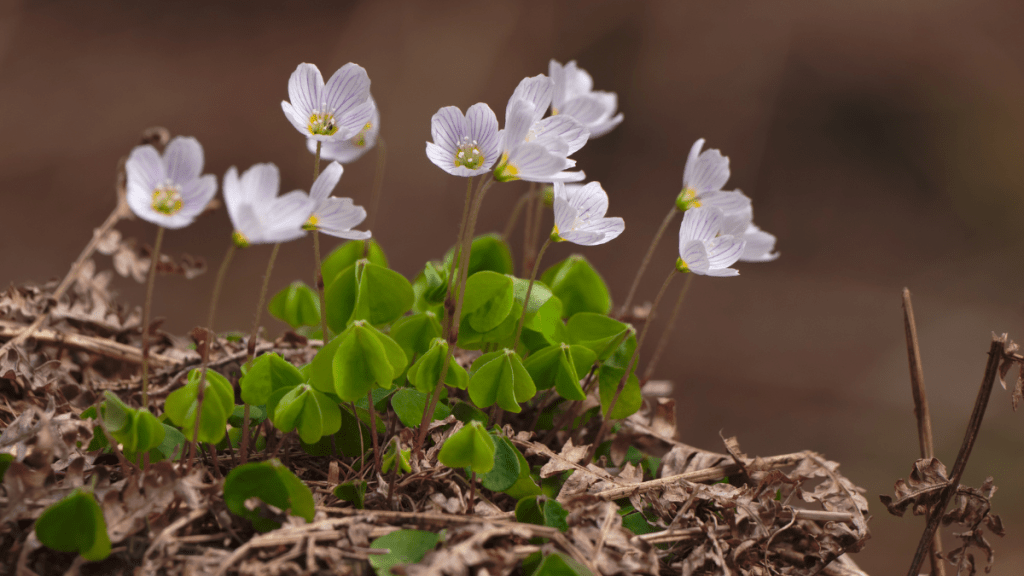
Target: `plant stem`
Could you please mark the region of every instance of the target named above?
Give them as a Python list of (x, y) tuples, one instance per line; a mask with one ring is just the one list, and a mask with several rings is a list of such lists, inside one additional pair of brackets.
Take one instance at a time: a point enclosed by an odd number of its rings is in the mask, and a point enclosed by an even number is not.
[(652, 305), (651, 311), (638, 338), (636, 347), (625, 372), (617, 387), (615, 394), (611, 401), (598, 433), (588, 455), (588, 460), (592, 459), (594, 453), (606, 435), (612, 419), (611, 415), (634, 367), (647, 334), (654, 318), (655, 313), (670, 283), (678, 271), (673, 267), (663, 283)]
[(947, 486), (941, 492), (938, 500), (929, 513), (926, 527), (922, 535), (907, 576), (917, 576), (924, 559), (931, 547), (934, 536), (950, 499), (956, 492), (977, 437), (998, 371), (999, 366), (1005, 354), (1005, 338), (995, 337), (991, 345), (984, 375), (962, 444), (952, 469)]
[(539, 265), (547, 248), (552, 244), (552, 240), (549, 236), (541, 247), (537, 255), (534, 266), (532, 267), (531, 274), (524, 300), (523, 311), (519, 320), (512, 349), (514, 352), (517, 348), (519, 343), (527, 312), (529, 305), (529, 301), (539, 268)]
[(210, 356), (216, 337), (213, 329), (217, 304), (227, 271), (237, 247), (233, 242), (225, 255), (217, 274), (211, 298), (206, 327), (206, 342), (201, 344), (200, 349), (202, 360), (200, 376), (197, 392), (197, 404), (193, 429), (193, 437), (190, 444), (190, 455), (186, 467), (187, 472), (191, 471), (192, 464), (196, 457), (196, 450), (204, 397), (205, 393), (206, 377)]
[[(248, 343), (245, 364), (248, 365), (254, 358), (261, 318), (271, 275), (280, 247), (280, 243), (275, 243), (272, 250), (263, 279), (252, 329)], [(241, 464), (247, 463), (250, 406), (244, 402), (243, 425), (240, 447), (240, 454)]]
[(371, 389), (367, 394), (369, 416), (370, 420), (370, 433), (373, 450), (374, 468), (375, 473), (379, 473), (381, 465), (376, 426), (376, 412)]
[(312, 230), (315, 264), (314, 282), (317, 290), (320, 307), (320, 321), (322, 333), (322, 340), (325, 346), (329, 340), (328, 327), (326, 316), (325, 287), (322, 271), (322, 261), (321, 256), (318, 230)]
[(142, 386), (141, 395), (142, 409), (148, 410), (148, 386), (149, 332), (152, 298), (158, 264), (160, 256), (160, 251), (165, 230), (162, 226), (158, 226), (153, 251), (151, 255), (151, 263), (148, 278), (143, 311), (141, 352), (142, 356)]
[(665, 232), (678, 211), (674, 204), (666, 215), (656, 233), (643, 259), (624, 302), (618, 313), (619, 318), (624, 318), (632, 303), (641, 280), (652, 258), (656, 248)]
[[(378, 135), (377, 146), (377, 161), (375, 175), (369, 205), (370, 209), (365, 229), (372, 230), (375, 223), (382, 191), (382, 186), (386, 163), (386, 144), (382, 138)], [(368, 256), (369, 246), (369, 242), (364, 240), (364, 257)]]
[(349, 405), (352, 411), (352, 414), (356, 421), (359, 435), (360, 445), (360, 452), (361, 468), (365, 468), (366, 459), (365, 458), (365, 442), (362, 425), (362, 421), (360, 420), (355, 402), (349, 402)]
[[(529, 232), (528, 241), (529, 239), (528, 248), (524, 248), (524, 261), (523, 274), (530, 272), (537, 264), (537, 238), (541, 231), (543, 222), (544, 206), (543, 195), (534, 193), (533, 203), (532, 227)], [(531, 184), (531, 190), (536, 190), (536, 183)]]
[(316, 145), (314, 165), (313, 178), (314, 183), (319, 176), (320, 170), (321, 149), (322, 145), (322, 141), (317, 141)]
[(674, 328), (677, 318), (694, 277), (694, 274), (688, 274), (674, 306), (671, 315), (663, 332), (656, 348), (645, 370), (644, 375), (640, 383), (641, 387), (650, 379), (667, 345)]
[(523, 209), (527, 202), (533, 195), (535, 190), (534, 186), (531, 185), (527, 192), (521, 195), (514, 206), (503, 230), (501, 237), (503, 241), (507, 242), (517, 223), (520, 215), (523, 211)]
[(459, 227), (456, 245), (453, 248), (453, 256), (448, 272), (446, 296), (444, 301), (445, 315), (443, 328), (447, 337), (454, 328), (452, 325), (451, 318), (454, 313), (455, 302), (453, 291), (453, 284), (456, 273), (456, 266), (461, 271), (461, 260), (463, 239), (471, 205), (473, 196), (473, 187), (472, 189), (473, 178), (469, 177), (467, 184), (467, 188), (465, 201)]
[[(465, 290), (466, 280), (471, 253), (472, 238), (480, 208), (485, 194), (489, 187), (493, 182), (493, 177), (489, 176), (485, 179), (481, 179), (475, 195), (467, 191), (467, 200), (472, 200), (472, 205), (465, 228), (461, 234), (462, 246), (459, 252), (459, 285), (453, 309), (450, 313), (450, 320), (446, 336), (448, 343), (448, 352), (442, 366), (436, 388), (422, 419), (414, 451), (417, 455), (422, 456), (422, 449), (426, 436), (428, 427), (440, 396), (439, 386), (443, 386), (453, 357), (458, 337), (458, 327)], [(450, 294), (446, 298), (446, 310), (450, 299)]]
[(470, 489), (470, 498), (468, 508), (468, 514), (475, 514), (475, 505), (476, 491), (475, 487), (476, 483), (476, 472), (472, 470), (471, 474)]

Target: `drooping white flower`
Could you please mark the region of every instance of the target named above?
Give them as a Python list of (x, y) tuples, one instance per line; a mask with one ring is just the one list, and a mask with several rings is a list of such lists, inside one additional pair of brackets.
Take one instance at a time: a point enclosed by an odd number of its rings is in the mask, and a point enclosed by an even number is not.
[(505, 127), (501, 134), (501, 159), (495, 168), (494, 176), (497, 181), (523, 180), (539, 182), (570, 182), (582, 180), (585, 176), (583, 172), (565, 172), (565, 169), (575, 167), (575, 162), (567, 157), (580, 149), (589, 137), (589, 131), (579, 122), (570, 116), (560, 115), (542, 119), (551, 102), (553, 84), (550, 78), (540, 75), (522, 80), (507, 104)]
[(225, 204), (234, 228), (232, 239), (238, 247), (245, 247), (251, 244), (283, 242), (293, 240), (305, 235), (303, 224), (307, 222), (315, 204), (304, 192), (297, 190), (278, 196), (280, 180), (279, 169), (272, 163), (255, 164), (239, 177), (236, 167), (230, 167), (224, 177), (223, 192)]
[(426, 154), (433, 163), (452, 175), (470, 177), (487, 173), (499, 158), (499, 133), (496, 115), (486, 103), (477, 103), (470, 107), (464, 116), (458, 107), (450, 106), (441, 108), (431, 119), (431, 133), (433, 142), (426, 142)]
[(745, 262), (766, 262), (776, 260), (779, 256), (779, 252), (774, 252), (776, 241), (775, 236), (762, 230), (753, 223), (753, 207), (749, 205), (742, 209), (724, 214), (722, 234), (732, 235), (746, 242), (744, 251), (738, 260)]
[(746, 242), (731, 235), (721, 235), (724, 218), (722, 210), (715, 207), (702, 206), (687, 210), (684, 215), (679, 234), (679, 257), (676, 266), (679, 271), (712, 276), (737, 276), (739, 271), (729, 267), (738, 260), (743, 253)]
[(594, 91), (592, 78), (586, 71), (578, 67), (575, 61), (571, 61), (564, 65), (552, 59), (549, 64), (549, 74), (553, 82), (553, 89), (551, 107), (552, 115), (563, 115), (573, 117), (589, 130), (591, 139), (607, 134), (623, 121), (623, 113), (616, 114), (617, 104), (617, 96), (614, 92)]
[(215, 176), (211, 174), (200, 176), (204, 163), (204, 155), (202, 147), (195, 138), (178, 136), (167, 144), (162, 157), (152, 145), (137, 146), (133, 149), (125, 166), (127, 177), (127, 203), (137, 217), (168, 229), (178, 229), (189, 225), (203, 210), (216, 193), (217, 183)]
[(375, 105), (370, 96), (370, 81), (364, 68), (350, 62), (338, 69), (326, 84), (318, 68), (314, 64), (303, 63), (298, 66), (289, 79), (289, 101), (281, 101), (282, 108), (287, 118), (299, 132), (309, 138), (326, 142), (346, 140), (357, 135), (371, 119)]
[(553, 199), (554, 223), (552, 238), (557, 241), (565, 240), (576, 244), (590, 246), (606, 243), (620, 235), (624, 229), (624, 220), (618, 217), (605, 218), (609, 203), (608, 196), (598, 182), (591, 182), (584, 185), (565, 184), (561, 182), (555, 182)]
[(738, 210), (750, 205), (750, 199), (738, 191), (723, 191), (722, 188), (728, 180), (730, 173), (728, 157), (723, 157), (718, 149), (711, 149), (701, 152), (705, 139), (698, 139), (692, 146), (685, 166), (683, 178), (683, 188), (675, 202), (680, 211), (702, 206), (715, 206), (726, 212)]
[(308, 230), (318, 230), (326, 234), (344, 239), (359, 240), (367, 239), (371, 237), (370, 231), (357, 231), (351, 229), (364, 221), (367, 215), (365, 209), (360, 206), (355, 206), (350, 198), (331, 197), (330, 195), (341, 178), (343, 171), (342, 165), (337, 162), (332, 162), (321, 173), (311, 188), (310, 197), (314, 205), (312, 212), (304, 226)]
[[(355, 136), (345, 140), (330, 141), (322, 142), (321, 151), (321, 158), (330, 161), (335, 161), (345, 164), (353, 162), (375, 146), (380, 129), (380, 114), (371, 96), (371, 101), (374, 105), (373, 112), (371, 118)], [(307, 149), (315, 155), (317, 140), (310, 138), (307, 141)]]

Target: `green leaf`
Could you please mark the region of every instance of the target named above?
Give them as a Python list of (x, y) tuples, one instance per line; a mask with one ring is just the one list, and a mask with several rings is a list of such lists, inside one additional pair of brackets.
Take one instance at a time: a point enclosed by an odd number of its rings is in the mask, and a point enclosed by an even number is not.
[(513, 282), (515, 303), (520, 306), (520, 315), (525, 301), (527, 289), (530, 293), (530, 298), (527, 308), (527, 318), (530, 319), (552, 298), (553, 294), (551, 290), (542, 282), (535, 282), (531, 290), (528, 280), (509, 276)]
[(467, 425), (471, 421), (477, 421), (486, 424), (488, 420), (488, 415), (484, 412), (480, 410), (468, 403), (460, 400), (455, 405), (452, 409), (452, 414), (460, 421)]
[[(428, 394), (409, 388), (400, 388), (391, 398), (391, 405), (402, 424), (409, 428), (414, 428), (419, 426), (428, 401)], [(433, 415), (432, 420), (442, 420), (448, 417), (451, 413), (450, 409), (444, 404), (440, 402), (436, 405)]]
[[(437, 338), (431, 348), (416, 361), (410, 368), (407, 374), (408, 381), (419, 391), (428, 394), (433, 392), (440, 378), (440, 374), (449, 351), (449, 346), (443, 339)], [(445, 383), (449, 386), (461, 389), (467, 389), (469, 377), (464, 368), (453, 359), (449, 363), (449, 367), (445, 377)]]
[(498, 492), (511, 488), (519, 479), (521, 470), (519, 460), (516, 455), (518, 451), (507, 438), (493, 435), (490, 435), (495, 444), (494, 467), (480, 478), (481, 482), (486, 489)]
[(531, 576), (592, 576), (591, 571), (581, 564), (569, 557), (559, 552), (554, 552), (545, 556)]
[(10, 465), (14, 461), (14, 457), (12, 454), (4, 453), (0, 453), (0, 482), (2, 482), (5, 474)]
[(131, 409), (111, 391), (105, 391), (104, 395), (105, 400), (100, 406), (99, 410), (102, 421), (107, 430), (112, 435), (119, 433), (126, 434), (129, 430), (132, 424), (135, 410)]
[[(388, 388), (396, 374), (389, 361), (384, 346), (374, 331), (362, 322), (358, 322), (336, 337), (339, 343), (331, 361), (334, 391), (341, 400), (352, 402), (367, 395), (374, 383)], [(314, 359), (311, 369), (311, 379), (315, 378), (317, 360), (328, 348), (324, 348)]]
[(585, 312), (574, 315), (570, 318), (566, 326), (566, 333), (569, 343), (585, 346), (595, 353), (602, 362), (610, 357), (626, 336), (626, 332), (633, 334), (633, 327), (604, 315), (596, 313)]
[[(559, 298), (552, 296), (545, 301), (534, 313), (528, 315), (523, 327), (541, 334), (551, 343), (559, 343), (563, 341), (565, 326), (562, 320), (562, 314), (563, 306)], [(533, 297), (531, 292), (531, 302)]]
[(447, 293), (447, 270), (441, 262), (431, 261), (426, 263), (424, 269), (417, 275), (412, 284), (415, 300), (413, 309), (417, 312), (424, 312), (440, 306), (443, 302)]
[(473, 420), (447, 439), (438, 454), (438, 458), (441, 463), (451, 468), (470, 468), (478, 474), (484, 474), (491, 471), (494, 466), (495, 453), (496, 449), (494, 441), (481, 423)]
[[(234, 393), (231, 385), (221, 374), (207, 369), (202, 412), (199, 418), (199, 441), (216, 444), (224, 437), (227, 421), (233, 410), (234, 404)], [(192, 440), (196, 418), (198, 388), (201, 374), (200, 369), (194, 369), (189, 373), (187, 384), (167, 396), (164, 409), (170, 421), (183, 430), (186, 439)]]
[(341, 426), (341, 415), (339, 406), (325, 395), (306, 383), (291, 390), (279, 401), (274, 413), (274, 424), (281, 431), (287, 433), (297, 428), (299, 436), (304, 443), (311, 444), (318, 442), (321, 437), (337, 433)]
[(274, 317), (285, 322), (294, 329), (304, 326), (318, 326), (320, 322), (320, 314), (319, 297), (313, 289), (301, 281), (295, 281), (275, 295), (271, 300), (268, 306), (269, 313)]
[[(468, 277), (485, 270), (496, 272), (502, 274), (513, 274), (513, 265), (511, 252), (507, 244), (501, 240), (500, 235), (493, 233), (489, 233), (474, 238), (471, 245), (471, 252), (468, 270)], [(444, 265), (445, 269), (449, 269), (454, 253), (454, 247), (445, 254)]]
[(365, 495), (367, 488), (367, 481), (359, 479), (350, 482), (343, 483), (335, 487), (333, 493), (340, 500), (352, 503), (356, 509), (364, 509)]
[[(250, 426), (254, 426), (260, 424), (267, 419), (267, 412), (265, 406), (249, 405), (250, 411)], [(244, 421), (244, 409), (246, 405), (235, 405), (231, 415), (229, 418), (228, 423), (235, 427), (242, 428)]]
[(568, 400), (585, 400), (586, 396), (581, 386), (580, 381), (588, 372), (596, 360), (596, 354), (586, 347), (579, 345), (569, 345), (564, 343), (558, 346), (552, 346), (533, 353), (524, 364), (538, 388), (543, 389), (555, 387), (560, 396)]
[(614, 419), (623, 419), (638, 411), (642, 403), (642, 395), (639, 384), (639, 380), (635, 372), (635, 364), (624, 386), (621, 394), (611, 414), (607, 414), (609, 407), (619, 385), (630, 363), (637, 344), (635, 335), (631, 335), (620, 345), (614, 351), (600, 367), (598, 374), (602, 413), (607, 417)]
[(471, 400), (480, 408), (485, 408), (497, 403), (502, 409), (517, 413), (521, 411), (520, 403), (528, 401), (537, 393), (533, 381), (518, 355), (510, 350), (505, 350), (483, 355), (474, 362), (468, 388)]
[(519, 500), (515, 508), (515, 513), (517, 521), (556, 528), (565, 533), (568, 529), (567, 520), (568, 512), (555, 500), (542, 495), (538, 496), (530, 496)]
[(392, 576), (392, 567), (408, 564), (414, 564), (420, 562), (427, 553), (435, 547), (440, 540), (441, 535), (431, 532), (414, 530), (398, 530), (376, 539), (369, 544), (372, 549), (388, 549), (388, 554), (370, 556), (369, 561), (378, 576)]
[(394, 322), (412, 307), (414, 296), (411, 284), (401, 274), (365, 260), (359, 260), (350, 267), (345, 269), (326, 287), (327, 317), (329, 327), (336, 332), (342, 331), (351, 321), (364, 320), (375, 326)]
[(536, 496), (542, 493), (541, 489), (534, 480), (530, 473), (530, 466), (521, 452), (513, 446), (520, 468), (520, 474), (515, 483), (510, 487), (504, 490), (504, 493), (517, 500), (521, 499), (528, 496)]
[(582, 255), (573, 255), (549, 268), (542, 274), (541, 279), (563, 303), (565, 317), (569, 318), (581, 312), (592, 312), (606, 315), (611, 310), (611, 300), (609, 291), (603, 279)]
[[(408, 364), (408, 358), (399, 344), (392, 338), (371, 325), (366, 326), (376, 336), (383, 346), (387, 360), (391, 366), (394, 374), (393, 380), (401, 375)], [(386, 384), (380, 385), (385, 388), (390, 388), (390, 381)]]
[(390, 335), (401, 347), (406, 356), (410, 358), (423, 355), (430, 347), (434, 339), (441, 337), (442, 329), (436, 315), (432, 312), (425, 312), (403, 317), (396, 321), (391, 328)]
[(105, 401), (99, 405), (99, 410), (102, 420), (108, 431), (115, 440), (122, 444), (126, 457), (134, 462), (138, 461), (136, 456), (141, 453), (145, 453), (158, 446), (163, 442), (165, 433), (164, 429), (159, 420), (147, 410), (135, 409), (129, 407), (110, 391), (105, 391)]
[(640, 512), (635, 511), (622, 517), (622, 526), (635, 534), (640, 535), (662, 531), (661, 529), (650, 524)]
[(402, 451), (398, 449), (399, 444), (397, 436), (393, 436), (386, 449), (381, 461), (381, 474), (388, 474), (397, 463), (398, 467), (398, 473), (407, 473), (411, 472), (410, 460), (411, 450), (407, 449)]
[(35, 535), (43, 545), (60, 552), (77, 552), (88, 561), (97, 561), (105, 559), (110, 554), (111, 545), (102, 511), (91, 492), (79, 488), (66, 497), (47, 508), (35, 523)]
[(229, 473), (224, 482), (224, 502), (232, 513), (251, 521), (254, 528), (261, 532), (266, 532), (280, 527), (280, 523), (267, 517), (261, 509), (250, 510), (244, 503), (251, 498), (257, 498), (266, 504), (270, 505), (311, 522), (314, 516), (315, 508), (312, 494), (308, 487), (275, 458), (265, 462), (251, 463), (236, 467)]
[[(365, 250), (364, 241), (358, 240), (346, 242), (330, 253), (322, 262), (322, 274), (326, 286), (333, 282), (338, 274), (353, 264), (358, 260), (363, 259)], [(365, 257), (372, 263), (384, 267), (388, 267), (388, 261), (383, 251), (377, 242), (371, 238), (369, 252)]]
[(467, 277), (461, 322), (467, 323), (477, 332), (486, 332), (498, 327), (511, 311), (514, 298), (513, 281), (509, 276), (495, 272), (485, 270)]
[(243, 402), (255, 406), (266, 404), (272, 392), (281, 389), (291, 389), (307, 380), (299, 370), (276, 353), (267, 353), (256, 358), (246, 373), (239, 382)]

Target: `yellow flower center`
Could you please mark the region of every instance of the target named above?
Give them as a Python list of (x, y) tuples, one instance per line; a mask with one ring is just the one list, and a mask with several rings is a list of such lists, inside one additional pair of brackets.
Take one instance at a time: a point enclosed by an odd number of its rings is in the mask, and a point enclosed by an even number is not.
[(183, 200), (179, 189), (181, 188), (169, 182), (158, 187), (153, 191), (152, 202), (152, 207), (154, 211), (167, 215), (172, 215), (180, 211), (183, 206)]
[(519, 171), (517, 167), (508, 163), (508, 157), (507, 153), (503, 153), (499, 162), (494, 171), (494, 179), (500, 182), (506, 182), (519, 179), (518, 176)]
[(688, 273), (691, 272), (689, 267), (687, 263), (681, 258), (677, 258), (676, 267), (677, 271), (684, 273)]
[(564, 240), (560, 235), (559, 227), (555, 224), (551, 233), (550, 236), (551, 241), (556, 242), (560, 242)]
[(236, 229), (232, 234), (232, 240), (238, 248), (245, 248), (249, 246), (249, 242), (246, 236)]
[(454, 161), (455, 167), (464, 167), (473, 170), (477, 169), (484, 163), (485, 159), (476, 141), (465, 135), (459, 144), (456, 148)]
[(303, 226), (303, 229), (310, 231), (318, 229), (318, 224), (319, 218), (314, 214), (312, 214), (307, 221)]
[(335, 124), (335, 120), (333, 115), (325, 112), (321, 113), (317, 112), (310, 115), (307, 128), (312, 135), (330, 136), (336, 133), (338, 128)]
[(681, 191), (676, 200), (676, 206), (680, 211), (684, 211), (690, 208), (697, 208), (701, 206), (701, 202), (697, 197), (697, 191), (692, 188), (686, 188)]

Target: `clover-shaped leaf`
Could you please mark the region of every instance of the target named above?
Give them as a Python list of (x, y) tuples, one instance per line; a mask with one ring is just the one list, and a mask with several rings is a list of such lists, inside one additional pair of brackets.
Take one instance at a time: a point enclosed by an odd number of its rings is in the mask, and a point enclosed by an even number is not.
[(543, 557), (535, 571), (532, 572), (531, 576), (592, 576), (592, 572), (580, 563), (565, 555), (557, 552), (553, 552)]
[(369, 556), (369, 561), (378, 576), (392, 576), (392, 568), (400, 565), (417, 563), (421, 561), (428, 551), (432, 550), (440, 540), (441, 536), (433, 532), (414, 530), (398, 530), (376, 539), (370, 543), (371, 548), (387, 550), (387, 554), (377, 554)]
[(352, 481), (343, 483), (336, 486), (333, 492), (336, 497), (341, 500), (352, 503), (355, 508), (360, 509), (364, 508), (366, 489), (367, 491), (367, 482), (361, 479), (357, 479)]
[(391, 327), (390, 336), (402, 347), (403, 351), (408, 358), (423, 355), (430, 347), (434, 339), (442, 336), (442, 329), (436, 314), (428, 312), (414, 314), (400, 318)]
[[(467, 276), (471, 277), (478, 272), (487, 270), (503, 274), (513, 274), (513, 265), (511, 252), (507, 244), (503, 242), (498, 234), (490, 233), (475, 237), (471, 245), (471, 252)], [(445, 254), (444, 264), (445, 270), (450, 268), (454, 252), (454, 247)]]
[(556, 500), (541, 496), (530, 496), (519, 500), (515, 508), (515, 514), (517, 521), (521, 522), (547, 526), (556, 528), (563, 532), (569, 530), (566, 520), (568, 513)]
[(596, 360), (596, 354), (589, 349), (581, 345), (569, 345), (564, 343), (558, 346), (551, 346), (533, 353), (527, 360), (524, 365), (538, 388), (545, 389), (554, 386), (559, 395), (568, 400), (586, 400), (586, 395), (579, 382), (587, 373)]
[(626, 337), (633, 332), (632, 326), (618, 321), (602, 314), (589, 312), (583, 312), (572, 316), (566, 325), (566, 333), (570, 344), (577, 344), (585, 346), (595, 353), (602, 362), (609, 358)]
[(611, 310), (611, 300), (608, 288), (601, 276), (583, 256), (573, 255), (549, 268), (542, 274), (541, 279), (562, 302), (564, 307), (563, 314), (567, 319), (581, 312), (592, 312), (606, 315)]
[(482, 485), (487, 489), (498, 492), (511, 488), (518, 480), (521, 473), (520, 462), (517, 457), (518, 451), (507, 438), (493, 435), (491, 437), (495, 444), (494, 467), (480, 478)]
[(478, 407), (485, 408), (497, 403), (502, 409), (517, 413), (521, 411), (519, 403), (527, 401), (536, 394), (536, 388), (530, 375), (524, 366), (518, 354), (508, 349), (482, 355), (472, 365), (468, 390), (471, 399)]
[(322, 392), (336, 395), (347, 403), (364, 397), (374, 384), (388, 388), (394, 379), (400, 375), (405, 368), (407, 360), (400, 346), (392, 339), (364, 321), (357, 321), (333, 339), (319, 351), (307, 369), (310, 385)]
[(113, 438), (122, 444), (125, 455), (128, 459), (137, 462), (140, 455), (146, 453), (162, 444), (165, 436), (165, 430), (160, 421), (147, 410), (131, 408), (125, 404), (112, 392), (106, 390), (104, 402), (100, 404), (99, 411), (102, 421)]
[(515, 483), (511, 486), (503, 490), (503, 492), (514, 499), (518, 500), (530, 496), (535, 496), (542, 493), (541, 489), (534, 480), (531, 474), (530, 466), (521, 452), (509, 441), (505, 439), (513, 449), (516, 457), (519, 463), (519, 475)]
[(254, 498), (296, 516), (303, 518), (309, 523), (313, 520), (315, 507), (311, 491), (304, 483), (276, 459), (263, 462), (246, 464), (234, 468), (224, 480), (224, 501), (231, 512), (250, 521), (255, 529), (261, 532), (266, 532), (280, 527), (280, 523), (268, 517), (264, 510), (259, 507), (249, 508), (246, 503)]
[(275, 353), (268, 353), (260, 356), (255, 359), (246, 374), (242, 376), (239, 382), (243, 402), (256, 406), (266, 404), (273, 391), (281, 389), (291, 389), (307, 380), (297, 368)]
[(316, 443), (321, 437), (335, 433), (341, 428), (341, 413), (338, 405), (324, 394), (305, 383), (290, 390), (278, 403), (273, 416), (274, 425), (281, 431), (286, 433), (296, 429), (302, 441), (308, 444)]
[(35, 524), (35, 535), (41, 543), (51, 549), (62, 552), (78, 552), (85, 560), (96, 561), (105, 559), (111, 553), (111, 544), (103, 514), (92, 493), (80, 488), (61, 500), (50, 506), (40, 515)]
[(448, 270), (441, 262), (435, 261), (426, 262), (423, 270), (414, 280), (412, 286), (415, 298), (414, 310), (418, 312), (424, 312), (441, 305), (446, 297), (448, 286)]
[(384, 267), (388, 267), (388, 261), (382, 249), (375, 240), (370, 239), (368, 253), (365, 246), (365, 241), (358, 240), (346, 242), (330, 253), (322, 262), (322, 275), (326, 286), (332, 283), (338, 274), (359, 260), (365, 258), (374, 264)]
[(382, 457), (381, 464), (381, 473), (386, 474), (390, 472), (394, 466), (398, 466), (397, 473), (407, 473), (411, 472), (410, 459), (411, 453), (411, 449), (399, 449), (400, 444), (397, 436), (393, 436), (386, 449)]
[[(428, 402), (428, 395), (418, 390), (407, 388), (400, 388), (391, 398), (391, 405), (399, 419), (406, 427), (413, 428), (419, 425)], [(432, 420), (442, 420), (452, 414), (447, 405), (439, 402), (435, 407)]]
[[(420, 392), (428, 394), (433, 392), (439, 380), (443, 365), (447, 358), (449, 347), (446, 341), (439, 338), (434, 340), (431, 347), (412, 365), (407, 373), (408, 380)], [(464, 368), (453, 359), (449, 363), (449, 367), (445, 377), (445, 383), (449, 386), (461, 389), (467, 389), (469, 377)]]
[(314, 290), (301, 281), (295, 281), (275, 295), (271, 300), (268, 306), (269, 313), (274, 317), (285, 322), (294, 329), (304, 326), (318, 326), (320, 321), (320, 309), (318, 296)]
[[(216, 444), (224, 437), (228, 418), (232, 413), (234, 405), (234, 393), (231, 385), (221, 374), (207, 369), (202, 412), (199, 418), (198, 441)], [(201, 375), (200, 369), (194, 369), (189, 373), (187, 385), (169, 394), (165, 402), (164, 410), (171, 422), (182, 429), (187, 440), (192, 441), (196, 420), (198, 387)]]
[(494, 468), (496, 447), (494, 441), (481, 422), (473, 420), (464, 426), (447, 439), (438, 454), (438, 459), (441, 463), (450, 468), (469, 468), (474, 472), (480, 474), (486, 474)]
[(513, 280), (510, 276), (487, 270), (469, 276), (466, 282), (465, 297), (463, 305), (461, 322), (466, 323), (476, 332), (487, 332), (499, 326), (511, 311), (514, 298)]
[[(267, 412), (265, 406), (249, 405), (250, 411), (249, 418), (251, 427), (257, 425), (267, 419)], [(228, 423), (235, 427), (242, 427), (244, 422), (244, 413), (245, 405), (236, 405), (229, 417)]]
[(396, 320), (412, 307), (414, 296), (411, 284), (400, 274), (362, 258), (341, 272), (325, 289), (325, 298), (327, 305), (327, 319), (329, 327), (336, 332), (342, 331), (350, 323), (357, 320), (365, 320), (376, 326), (386, 324)]
[(642, 403), (642, 395), (639, 384), (639, 380), (635, 373), (636, 365), (634, 365), (611, 414), (608, 414), (608, 410), (636, 349), (636, 337), (631, 335), (601, 364), (598, 374), (602, 413), (608, 418), (617, 419), (623, 419), (638, 411)]

